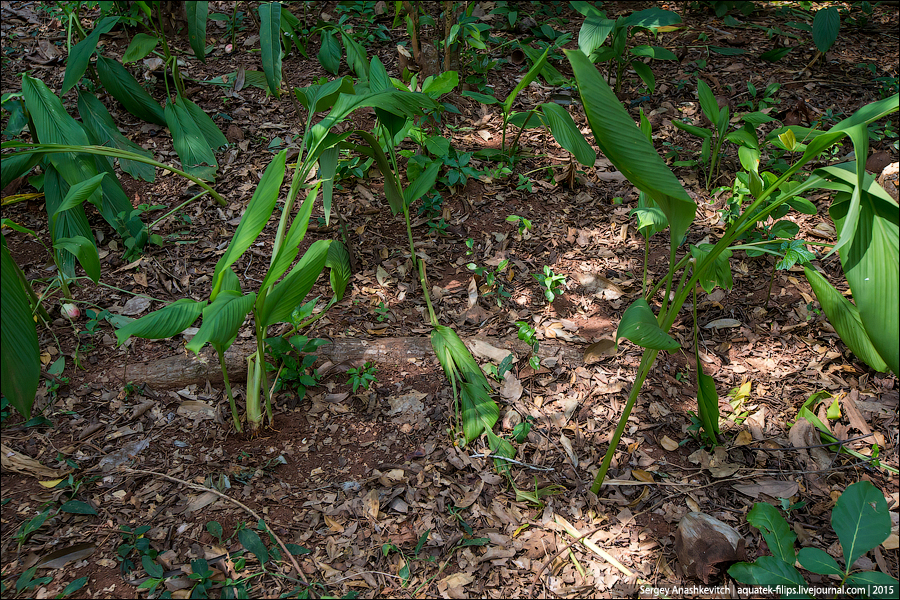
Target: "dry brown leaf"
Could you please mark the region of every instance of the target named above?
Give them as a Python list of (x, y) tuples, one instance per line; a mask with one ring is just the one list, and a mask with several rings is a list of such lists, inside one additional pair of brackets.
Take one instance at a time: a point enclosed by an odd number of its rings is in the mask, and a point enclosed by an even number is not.
[(460, 508), (466, 508), (474, 504), (477, 499), (480, 495), (484, 486), (484, 480), (479, 479), (476, 483), (473, 489), (468, 492), (461, 500), (455, 502), (455, 505)]
[(678, 442), (673, 440), (667, 436), (663, 436), (660, 440), (660, 445), (669, 452), (677, 450), (680, 447)]
[(583, 357), (584, 363), (587, 365), (598, 362), (605, 356), (615, 356), (617, 352), (617, 348), (615, 343), (612, 339), (604, 338), (590, 345), (585, 351)]

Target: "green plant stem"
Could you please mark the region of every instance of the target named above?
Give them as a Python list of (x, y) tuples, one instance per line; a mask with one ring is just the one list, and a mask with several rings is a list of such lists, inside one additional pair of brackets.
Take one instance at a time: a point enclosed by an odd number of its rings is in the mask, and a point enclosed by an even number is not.
[(648, 262), (649, 256), (649, 236), (645, 237), (644, 258), (643, 272), (642, 287), (642, 295), (645, 299), (649, 299), (646, 293), (647, 291)]
[(636, 378), (611, 440), (608, 450), (592, 485), (591, 490), (594, 494), (599, 494), (601, 487), (627, 423), (630, 414), (635, 404), (641, 388), (660, 350), (648, 350), (643, 354)]
[(124, 159), (147, 164), (169, 171), (184, 177), (195, 183), (209, 192), (220, 206), (227, 206), (226, 200), (208, 184), (202, 180), (185, 172), (140, 154), (103, 146), (80, 146), (15, 142), (10, 142), (2, 144), (2, 148), (32, 148), (20, 151), (25, 154), (80, 153), (108, 156), (113, 158)]
[[(768, 188), (732, 224), (723, 236), (699, 265), (695, 264), (691, 276), (684, 285), (685, 270), (676, 296), (668, 309), (661, 308), (658, 319), (662, 330), (667, 333), (671, 328), (688, 295), (704, 272), (734, 240), (755, 224), (756, 219), (751, 220), (750, 215), (761, 206), (765, 199), (801, 167), (799, 163), (786, 172)], [(613, 456), (626, 426), (628, 417), (633, 408), (641, 388), (660, 350), (645, 349), (641, 361), (636, 378), (606, 454), (591, 489), (593, 493), (598, 494), (604, 480)], [(773, 203), (764, 210), (763, 214), (768, 214), (785, 201), (788, 197)], [(668, 282), (664, 302), (668, 299), (674, 267), (666, 278)], [(675, 266), (679, 266), (691, 258), (689, 253)], [(675, 259), (672, 255), (670, 262)]]
[[(534, 116), (537, 110), (532, 109), (520, 128), (512, 143), (508, 157), (511, 159), (514, 153), (521, 135), (525, 129), (532, 116)], [(502, 146), (505, 150), (505, 136), (507, 119), (504, 117), (503, 130), (503, 144)]]
[(218, 355), (221, 371), (222, 371), (224, 384), (229, 402), (231, 411), (237, 432), (241, 432), (240, 419), (238, 415), (236, 406), (229, 380), (227, 372), (223, 349), (218, 346), (215, 348)]

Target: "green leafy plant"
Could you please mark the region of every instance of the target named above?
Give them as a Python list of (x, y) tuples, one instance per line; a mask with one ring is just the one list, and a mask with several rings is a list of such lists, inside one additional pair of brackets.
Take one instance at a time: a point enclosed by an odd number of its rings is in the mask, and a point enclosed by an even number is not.
[(121, 525), (118, 532), (122, 539), (122, 543), (117, 548), (116, 553), (117, 559), (121, 562), (120, 566), (123, 574), (126, 575), (135, 569), (135, 564), (131, 559), (132, 554), (137, 554), (141, 559), (145, 556), (151, 559), (155, 559), (157, 555), (157, 551), (150, 546), (150, 540), (143, 536), (151, 529), (151, 525), (143, 525), (133, 529), (128, 525)]
[[(387, 557), (393, 552), (400, 554), (402, 565), (398, 571), (402, 587), (408, 587), (411, 577), (410, 563), (419, 558), (419, 555), (430, 534), (431, 529), (427, 529), (419, 538), (415, 547), (409, 557), (400, 547), (392, 543), (386, 543), (382, 545), (382, 556)], [(433, 562), (435, 557), (426, 557), (429, 562)]]
[(485, 369), (488, 375), (489, 375), (498, 382), (502, 382), (506, 373), (511, 370), (513, 363), (513, 355), (509, 354), (503, 359), (499, 365), (495, 365), (491, 363), (485, 364)]
[(520, 236), (524, 234), (532, 229), (532, 224), (530, 220), (524, 217), (516, 215), (511, 215), (506, 218), (507, 223), (508, 222), (517, 224), (518, 233)]
[[(614, 19), (607, 19), (605, 11), (600, 10), (588, 2), (572, 2), (573, 7), (586, 17), (579, 32), (578, 41), (579, 48), (593, 63), (608, 62), (607, 77), (608, 85), (615, 77), (615, 93), (620, 94), (626, 69), (633, 69), (645, 84), (651, 94), (655, 92), (655, 77), (650, 67), (642, 61), (646, 58), (661, 60), (677, 60), (676, 55), (662, 46), (640, 45), (625, 49), (630, 38), (634, 38), (637, 32), (641, 31), (656, 35), (660, 28), (669, 27), (682, 21), (677, 13), (656, 7), (647, 9)], [(610, 45), (603, 45), (611, 35)]]
[[(624, 337), (645, 349), (634, 383), (607, 452), (595, 478), (592, 491), (598, 494), (639, 392), (660, 350), (675, 351), (681, 345), (668, 334), (688, 296), (696, 293), (697, 284), (710, 292), (714, 286), (730, 287), (729, 247), (756, 223), (807, 190), (822, 187), (837, 191), (829, 212), (838, 230), (838, 242), (830, 251), (839, 254), (856, 306), (845, 299), (818, 272), (807, 265), (803, 270), (832, 325), (855, 354), (875, 369), (900, 371), (900, 322), (896, 302), (885, 302), (883, 298), (897, 298), (900, 278), (897, 203), (865, 172), (864, 163), (868, 154), (867, 125), (899, 110), (897, 96), (869, 104), (844, 121), (810, 139), (807, 144), (790, 144), (790, 150), (804, 153), (780, 175), (758, 171), (758, 152), (745, 152), (750, 167), (748, 185), (752, 201), (713, 245), (692, 247), (678, 259), (678, 254), (697, 211), (694, 203), (637, 126), (583, 51), (567, 51), (591, 128), (602, 153), (662, 211), (670, 230), (669, 267), (665, 277), (626, 309), (617, 331), (616, 341)], [(698, 410), (708, 441), (715, 444), (718, 427), (718, 399), (714, 380), (697, 368)], [(854, 143), (855, 161), (821, 168), (800, 181), (792, 179), (803, 167), (846, 136)], [(647, 301), (664, 289), (657, 317)], [(779, 136), (785, 131), (776, 130), (771, 141), (789, 147)], [(697, 346), (695, 313), (695, 353)]]
[(760, 531), (772, 555), (759, 557), (752, 563), (742, 562), (732, 565), (727, 572), (742, 583), (770, 588), (778, 588), (780, 594), (798, 594), (802, 597), (809, 586), (794, 565), (798, 562), (803, 569), (816, 574), (836, 577), (840, 582), (837, 587), (864, 589), (863, 597), (889, 598), (896, 596), (899, 588), (897, 579), (879, 571), (853, 571), (852, 567), (857, 559), (883, 542), (890, 534), (891, 522), (883, 494), (868, 481), (860, 481), (847, 487), (841, 495), (832, 512), (831, 523), (841, 545), (844, 564), (843, 568), (826, 551), (813, 547), (803, 547), (797, 552), (794, 547), (797, 536), (776, 508), (767, 503), (756, 503), (747, 516), (748, 522)]
[(726, 138), (730, 114), (728, 105), (719, 108), (715, 95), (707, 84), (702, 80), (698, 80), (698, 94), (701, 107), (703, 113), (713, 125), (713, 129), (702, 128), (676, 119), (671, 122), (678, 128), (699, 137), (703, 140), (700, 155), (700, 161), (706, 168), (706, 184), (707, 190), (713, 181), (717, 178), (721, 157), (720, 153), (722, 144)]
[(351, 368), (347, 371), (349, 378), (347, 383), (352, 385), (352, 392), (356, 393), (359, 387), (368, 390), (371, 384), (377, 382), (375, 375), (377, 367), (373, 362), (369, 361), (362, 366), (357, 368)]
[(480, 267), (474, 262), (467, 264), (467, 268), (475, 273), (483, 282), (479, 287), (479, 292), (486, 298), (496, 294), (495, 298), (498, 308), (502, 306), (503, 301), (511, 296), (510, 292), (506, 290), (502, 280), (502, 274), (507, 268), (509, 263), (509, 259), (502, 259), (495, 268), (485, 267)]
[[(201, 328), (188, 345), (188, 349), (196, 353), (209, 342), (218, 354), (235, 426), (240, 430), (240, 422), (224, 364), (224, 352), (234, 341), (246, 315), (252, 313), (258, 350), (248, 358), (247, 421), (253, 433), (261, 425), (260, 393), (264, 393), (266, 414), (270, 425), (274, 422), (268, 386), (265, 381), (265, 332), (270, 325), (289, 320), (326, 266), (331, 269), (331, 287), (334, 294), (326, 309), (341, 299), (350, 277), (349, 256), (344, 245), (337, 241), (321, 240), (313, 243), (296, 265), (288, 272), (298, 254), (310, 220), (312, 208), (321, 187), (326, 223), (330, 215), (334, 178), (340, 145), (352, 150), (361, 147), (345, 141), (353, 132), (381, 147), (370, 133), (361, 131), (336, 134), (330, 130), (359, 107), (374, 107), (382, 122), (402, 125), (414, 116), (421, 115), (423, 106), (434, 106), (433, 101), (425, 95), (394, 89), (379, 60), (372, 58), (369, 89), (355, 88), (347, 78), (294, 90), (296, 99), (308, 110), (307, 124), (286, 203), (281, 209), (269, 268), (257, 292), (242, 292), (240, 281), (231, 267), (246, 251), (260, 234), (273, 213), (285, 173), (286, 151), (282, 150), (268, 166), (228, 247), (215, 267), (209, 302), (183, 299), (137, 320), (116, 332), (120, 343), (131, 336), (161, 339), (180, 333), (203, 313)], [(295, 217), (293, 207), (304, 184), (309, 189)], [(321, 181), (306, 185), (307, 177), (317, 163)], [(392, 207), (402, 204), (402, 195), (388, 193)], [(330, 107), (330, 113), (313, 125), (313, 115)], [(384, 154), (371, 152), (385, 162)], [(324, 315), (324, 310), (305, 324)]]
[(529, 345), (531, 352), (529, 359), (529, 366), (536, 372), (540, 367), (540, 360), (537, 354), (539, 347), (539, 342), (537, 339), (535, 330), (533, 326), (527, 322), (523, 321), (516, 321), (517, 331), (517, 337)]
[[(487, 105), (499, 105), (502, 116), (502, 130), (501, 151), (511, 160), (515, 153), (519, 137), (534, 117), (538, 117), (534, 124), (541, 123), (548, 129), (560, 146), (569, 151), (581, 165), (592, 166), (596, 158), (596, 153), (586, 141), (567, 110), (558, 104), (552, 102), (543, 104), (524, 112), (513, 112), (512, 107), (519, 93), (537, 77), (547, 65), (547, 59), (550, 48), (548, 47), (534, 62), (532, 66), (506, 98), (502, 101), (491, 95), (464, 90), (463, 94)], [(512, 143), (507, 147), (507, 129), (510, 124), (519, 127), (519, 131)], [(523, 51), (529, 47), (521, 45)]]
[(549, 266), (545, 265), (542, 273), (536, 273), (532, 275), (538, 282), (543, 291), (546, 301), (551, 303), (559, 296), (565, 293), (566, 283), (566, 278), (562, 275), (555, 274)]
[[(276, 371), (276, 380), (273, 391), (290, 390), (294, 392), (297, 401), (303, 400), (307, 389), (318, 384), (314, 370), (310, 370), (317, 358), (314, 354), (310, 354), (323, 345), (330, 343), (327, 339), (309, 339), (305, 336), (295, 335), (287, 339), (281, 336), (266, 339), (267, 352), (275, 359), (275, 365), (266, 363), (266, 371)], [(294, 354), (303, 355), (295, 358)]]

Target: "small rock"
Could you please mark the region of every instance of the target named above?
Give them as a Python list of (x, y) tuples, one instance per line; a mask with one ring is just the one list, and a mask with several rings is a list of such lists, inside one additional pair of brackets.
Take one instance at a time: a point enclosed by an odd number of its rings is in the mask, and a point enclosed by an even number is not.
[(687, 575), (699, 577), (704, 583), (708, 585), (710, 575), (718, 572), (714, 565), (722, 563), (748, 560), (744, 538), (733, 528), (721, 521), (704, 513), (690, 512), (681, 519), (675, 534), (675, 546), (676, 554)]

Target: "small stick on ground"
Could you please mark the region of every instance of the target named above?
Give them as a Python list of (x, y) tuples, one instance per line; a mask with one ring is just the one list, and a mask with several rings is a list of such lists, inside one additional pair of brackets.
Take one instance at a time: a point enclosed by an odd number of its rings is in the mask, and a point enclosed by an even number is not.
[[(144, 474), (163, 478), (168, 480), (202, 492), (210, 492), (237, 505), (253, 516), (258, 521), (264, 521), (253, 509), (221, 492), (204, 486), (199, 485), (157, 472), (148, 470), (128, 468), (122, 468), (119, 470), (130, 473)], [(268, 531), (274, 538), (289, 559), (296, 572), (299, 579), (305, 585), (309, 585), (299, 565), (284, 543), (271, 528), (267, 527)]]

